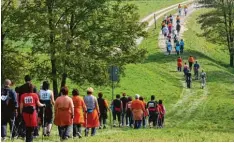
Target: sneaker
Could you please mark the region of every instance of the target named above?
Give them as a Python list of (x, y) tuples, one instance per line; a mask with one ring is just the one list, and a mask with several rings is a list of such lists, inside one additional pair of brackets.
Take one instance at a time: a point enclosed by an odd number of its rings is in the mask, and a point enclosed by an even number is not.
[(116, 124), (114, 124), (113, 127), (116, 127)]
[(104, 126), (103, 129), (106, 129), (106, 126)]
[(36, 135), (32, 137), (34, 138), (34, 139), (39, 137), (40, 136)]
[(1, 140), (1, 142), (5, 142), (6, 141), (6, 137), (2, 137)]
[(128, 127), (129, 127), (129, 124), (125, 125)]
[(78, 138), (82, 138), (82, 135), (78, 132), (77, 135), (80, 137)]
[(99, 129), (102, 129), (102, 126), (99, 126)]

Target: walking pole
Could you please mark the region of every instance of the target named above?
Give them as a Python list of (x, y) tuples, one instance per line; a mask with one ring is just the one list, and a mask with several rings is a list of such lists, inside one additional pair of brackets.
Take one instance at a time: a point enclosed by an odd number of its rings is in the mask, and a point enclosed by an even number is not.
[(12, 140), (13, 132), (13, 131), (15, 124), (15, 114), (14, 117), (12, 127), (11, 131), (10, 140)]
[(45, 111), (45, 107), (43, 107), (43, 111), (42, 124), (42, 143), (44, 139), (44, 121), (45, 123), (44, 119), (45, 121), (44, 117)]
[(72, 139), (74, 143), (74, 130), (73, 127), (74, 129), (73, 119), (72, 117)]

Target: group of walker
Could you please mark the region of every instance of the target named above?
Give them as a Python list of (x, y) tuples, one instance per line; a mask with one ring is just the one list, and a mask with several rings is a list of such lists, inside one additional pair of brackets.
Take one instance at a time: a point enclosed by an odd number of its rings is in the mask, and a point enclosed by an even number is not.
[[(199, 74), (200, 66), (197, 60), (195, 61), (194, 57), (190, 55), (188, 59), (189, 67), (185, 61), (184, 66), (183, 63), (182, 58), (180, 57), (178, 57), (177, 62), (177, 69), (180, 73), (182, 70), (182, 66), (183, 66), (183, 70), (185, 78), (185, 80), (187, 84), (187, 88), (191, 88), (192, 78), (191, 70), (192, 71), (193, 69), (194, 73), (194, 77), (196, 77), (193, 79), (198, 80), (199, 80)], [(202, 90), (205, 87), (206, 83), (206, 77), (207, 79), (206, 73), (203, 69), (200, 74), (201, 86)]]
[[(25, 142), (32, 142), (34, 138), (38, 137), (40, 126), (42, 131), (42, 142), (46, 136), (50, 136), (53, 123), (58, 126), (58, 131), (61, 141), (65, 140), (71, 137), (82, 137), (81, 130), (83, 126), (85, 128), (84, 135), (87, 137), (91, 128), (91, 136), (95, 136), (97, 128), (105, 130), (108, 111), (113, 115), (113, 122), (110, 115), (110, 126), (116, 126), (116, 116), (118, 119), (118, 126), (124, 126), (124, 120), (126, 120), (126, 126), (134, 127), (136, 129), (140, 128), (143, 122), (143, 127), (146, 127), (146, 118), (149, 117), (149, 123), (150, 127), (155, 127), (162, 128), (164, 120), (165, 108), (162, 104), (162, 100), (156, 101), (154, 95), (151, 96), (151, 100), (146, 104), (139, 95), (135, 95), (135, 99), (134, 101), (130, 95), (128, 98), (124, 92), (122, 99), (118, 93), (109, 108), (107, 101), (103, 97), (102, 91), (98, 93), (98, 99), (93, 94), (94, 91), (91, 87), (87, 89), (87, 96), (81, 97), (77, 89), (73, 89), (72, 94), (72, 98), (68, 96), (68, 88), (65, 86), (61, 88), (59, 96), (55, 101), (53, 91), (49, 89), (49, 81), (44, 81), (38, 93), (35, 86), (31, 83), (31, 79), (28, 75), (24, 77), (26, 83), (19, 87), (16, 87), (15, 90), (11, 89), (12, 84), (10, 80), (6, 78), (1, 95), (1, 105), (2, 110), (1, 115), (1, 137), (2, 141), (6, 141), (7, 129), (7, 123), (10, 123), (10, 140), (13, 141), (14, 139), (19, 137), (26, 138)], [(150, 126), (152, 122), (154, 126)]]

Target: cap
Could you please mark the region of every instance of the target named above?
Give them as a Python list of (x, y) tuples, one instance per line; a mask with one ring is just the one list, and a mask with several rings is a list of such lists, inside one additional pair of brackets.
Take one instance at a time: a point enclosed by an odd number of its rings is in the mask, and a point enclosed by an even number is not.
[(90, 88), (87, 88), (87, 92), (92, 92), (93, 94), (93, 90), (94, 91), (92, 87), (88, 87)]
[(135, 97), (137, 99), (139, 99), (140, 95), (138, 94), (136, 94)]

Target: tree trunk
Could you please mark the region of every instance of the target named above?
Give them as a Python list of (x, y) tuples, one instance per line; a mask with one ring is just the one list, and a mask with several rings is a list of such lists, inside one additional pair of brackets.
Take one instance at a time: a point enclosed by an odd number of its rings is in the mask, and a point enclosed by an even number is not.
[(234, 54), (232, 52), (230, 55), (230, 66), (233, 67), (234, 67)]
[(52, 74), (53, 88), (54, 95), (55, 99), (58, 97), (58, 89), (57, 80), (56, 71), (57, 73), (56, 64), (56, 60), (51, 60), (52, 70)]
[(52, 72), (51, 73), (52, 75), (53, 89), (55, 100), (58, 96), (58, 92), (57, 77), (57, 73), (56, 60), (55, 56), (56, 52), (54, 45), (54, 31), (53, 18), (52, 20), (53, 14), (53, 2), (55, 1), (51, 0), (47, 0), (46, 2), (48, 9), (48, 20), (50, 32), (50, 50), (51, 48), (50, 53), (51, 55), (50, 56)]
[(66, 86), (66, 82), (67, 74), (65, 73), (63, 73), (62, 78), (61, 84), (61, 88), (65, 86)]

